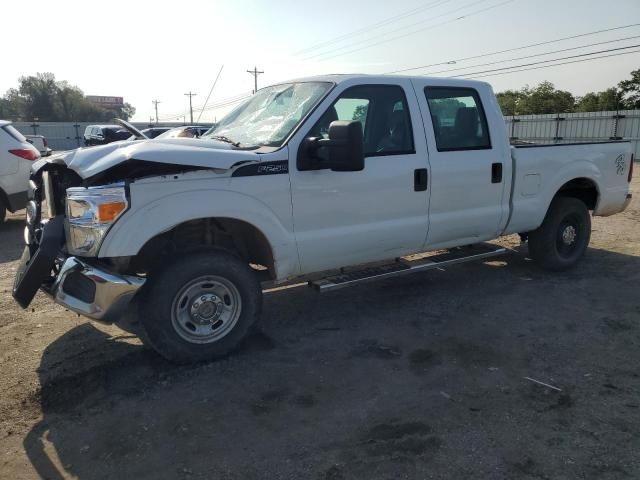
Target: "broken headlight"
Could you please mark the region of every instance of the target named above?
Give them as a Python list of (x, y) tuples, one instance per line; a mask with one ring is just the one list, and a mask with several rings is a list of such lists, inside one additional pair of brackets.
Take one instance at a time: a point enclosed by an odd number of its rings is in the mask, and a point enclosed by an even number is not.
[(124, 184), (120, 183), (106, 186), (90, 187), (74, 187), (66, 189), (66, 225), (67, 247), (69, 253), (74, 255), (89, 256), (97, 256), (101, 243), (109, 228), (128, 207), (128, 203)]

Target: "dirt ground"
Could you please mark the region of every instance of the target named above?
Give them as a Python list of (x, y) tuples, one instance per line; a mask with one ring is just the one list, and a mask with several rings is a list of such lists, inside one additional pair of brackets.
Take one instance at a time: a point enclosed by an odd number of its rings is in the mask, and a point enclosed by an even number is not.
[[(252, 336), (241, 351), (222, 361), (187, 368), (170, 365), (122, 330), (85, 321), (39, 294), (29, 309), (23, 312), (9, 296), (15, 269), (22, 247), (22, 217), (14, 214), (0, 230), (0, 473), (2, 479), (57, 478), (289, 479), (640, 479), (640, 180), (633, 183), (635, 200), (623, 215), (595, 219), (591, 246), (581, 264), (567, 273), (546, 274), (526, 257), (526, 248), (499, 259), (383, 281), (320, 295), (304, 287), (265, 294), (263, 333)], [(528, 377), (556, 386), (558, 391), (524, 379)], [(516, 247), (516, 238), (503, 240)]]

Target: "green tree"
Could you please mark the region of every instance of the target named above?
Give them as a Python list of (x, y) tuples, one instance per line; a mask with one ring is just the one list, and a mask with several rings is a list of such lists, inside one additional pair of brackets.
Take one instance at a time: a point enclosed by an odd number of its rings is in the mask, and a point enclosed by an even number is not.
[(19, 78), (19, 85), (17, 89), (10, 89), (0, 100), (0, 118), (15, 120), (31, 121), (37, 118), (40, 121), (111, 121), (115, 116), (127, 120), (135, 114), (135, 108), (126, 102), (122, 108), (116, 109), (105, 109), (93, 104), (86, 99), (81, 89), (64, 81), (56, 81), (53, 73), (38, 73), (34, 76), (27, 76)]
[(575, 105), (575, 98), (570, 92), (556, 89), (553, 83), (546, 81), (533, 88), (526, 87), (521, 90), (523, 97), (518, 103), (519, 109), (519, 114), (537, 114), (564, 113), (573, 112)]
[(627, 109), (640, 109), (640, 68), (631, 72), (631, 79), (624, 80), (619, 83), (618, 86), (623, 97), (623, 106)]
[(575, 111), (582, 112), (609, 111), (617, 110), (622, 107), (620, 95), (617, 89), (615, 87), (599, 92), (591, 92), (586, 94), (582, 97), (578, 98)]
[(36, 76), (21, 77), (19, 80), (19, 86), (18, 90), (20, 95), (24, 100), (24, 116), (29, 120), (37, 118), (42, 121), (58, 121), (58, 116), (56, 110), (56, 105), (58, 90), (53, 73), (37, 73)]
[(517, 115), (521, 113), (519, 108), (519, 104), (524, 96), (523, 91), (511, 90), (506, 90), (506, 91), (497, 93), (496, 96), (498, 102), (501, 108), (503, 115), (508, 116)]

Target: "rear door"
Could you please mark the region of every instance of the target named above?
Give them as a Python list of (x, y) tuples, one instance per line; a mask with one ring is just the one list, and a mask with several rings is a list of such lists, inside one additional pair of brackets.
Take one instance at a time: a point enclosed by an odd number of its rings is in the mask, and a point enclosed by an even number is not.
[(414, 84), (425, 123), (425, 131), (430, 149), (429, 153), (431, 169), (430, 226), (426, 248), (438, 248), (477, 242), (495, 238), (503, 228), (508, 216), (508, 200), (511, 170), (510, 154), (506, 140), (500, 134), (504, 129), (504, 124), (498, 126), (497, 121), (503, 122), (488, 86), (484, 94), (467, 84), (463, 86), (445, 86), (428, 79), (415, 79)]

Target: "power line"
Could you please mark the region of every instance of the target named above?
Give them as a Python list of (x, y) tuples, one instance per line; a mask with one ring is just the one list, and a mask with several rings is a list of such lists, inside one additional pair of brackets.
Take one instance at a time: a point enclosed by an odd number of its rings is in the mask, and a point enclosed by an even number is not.
[[(497, 8), (512, 2), (516, 0), (507, 0), (500, 3), (478, 10), (468, 13), (459, 17), (453, 18), (437, 24), (431, 25), (397, 36), (379, 41), (350, 50), (343, 52), (341, 52), (319, 59), (323, 61), (339, 56), (345, 55), (376, 46), (385, 43), (409, 36), (417, 33), (435, 28), (467, 18), (474, 15), (479, 14), (492, 9)], [(331, 52), (325, 52), (323, 55)], [(308, 60), (309, 58), (304, 59)]]
[(394, 74), (436, 66), (448, 64), (454, 64), (463, 61), (506, 53), (526, 49), (572, 39), (599, 34), (633, 27), (640, 26), (640, 23), (636, 23), (617, 27), (609, 28), (581, 34), (564, 37), (553, 40), (545, 41), (526, 45), (518, 47), (476, 55), (447, 61), (413, 67), (387, 72), (383, 74)]
[(216, 85), (222, 71), (224, 67), (224, 63), (220, 69), (216, 77), (208, 95), (198, 117), (197, 122), (199, 122), (205, 107), (206, 107), (213, 91)]
[(257, 79), (259, 74), (263, 74), (265, 72), (263, 71), (258, 71), (256, 66), (255, 65), (253, 70), (247, 70), (247, 73), (250, 73), (254, 78), (254, 93), (256, 93), (258, 89), (257, 86)]
[(505, 63), (532, 58), (554, 54), (568, 51), (572, 51), (595, 46), (619, 42), (634, 39), (640, 38), (640, 34), (635, 36), (627, 37), (619, 39), (593, 43), (579, 46), (551, 51), (530, 55), (491, 62), (471, 65), (463, 67), (430, 72), (426, 72), (422, 75), (433, 75), (472, 68), (480, 67)]
[(409, 28), (417, 26), (451, 14), (486, 1), (488, 0), (475, 0), (471, 2), (451, 10), (410, 24), (382, 33), (376, 33), (377, 35), (374, 39), (366, 38), (347, 45), (343, 45), (323, 52), (319, 52), (301, 59), (304, 60), (308, 60), (336, 52), (346, 48), (350, 48), (359, 45), (365, 44), (373, 40), (378, 40), (382, 36), (386, 36), (401, 31), (405, 31)]
[(450, 2), (452, 0), (436, 0), (435, 2), (415, 8), (393, 17), (390, 17), (381, 21), (339, 36), (329, 40), (318, 43), (302, 49), (293, 53), (294, 57), (313, 49), (320, 47), (336, 43), (346, 38), (363, 33), (369, 33), (371, 29), (380, 27), (397, 21), (412, 15), (414, 15), (428, 8), (434, 8)]
[[(250, 97), (252, 95), (249, 93), (243, 93), (243, 94), (221, 100), (217, 103), (206, 106), (206, 108), (198, 107), (193, 108), (194, 111), (208, 111), (213, 110), (237, 103)], [(164, 121), (174, 119), (178, 119), (183, 117), (183, 113), (175, 113), (164, 116), (161, 120)]]
[[(474, 79), (493, 76), (515, 73), (520, 72), (529, 71), (560, 66), (577, 63), (601, 59), (606, 58), (614, 57), (636, 53), (640, 53), (640, 49), (636, 50), (627, 52), (621, 52), (613, 54), (608, 55), (604, 55), (596, 57), (588, 58), (555, 64), (539, 66), (535, 67), (509, 71), (495, 73), (491, 73), (483, 75), (471, 76), (468, 78), (474, 78)], [(511, 68), (518, 68), (515, 66)]]
[[(450, 78), (455, 78), (473, 76), (480, 74), (502, 71), (516, 68), (525, 67), (558, 61), (577, 58), (611, 52), (640, 47), (640, 44), (609, 49), (599, 51), (576, 55), (541, 61), (524, 64), (481, 71), (467, 73), (453, 76)], [(574, 62), (566, 62), (569, 63), (576, 63)]]

